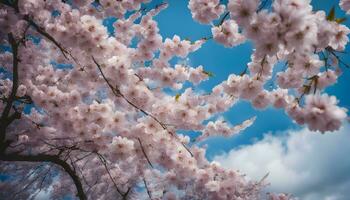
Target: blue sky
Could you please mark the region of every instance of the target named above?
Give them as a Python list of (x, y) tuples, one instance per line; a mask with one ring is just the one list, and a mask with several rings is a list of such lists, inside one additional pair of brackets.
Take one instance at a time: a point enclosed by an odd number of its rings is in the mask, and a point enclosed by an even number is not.
[[(293, 123), (286, 115), (283, 110), (278, 110), (273, 108), (269, 108), (263, 111), (257, 111), (247, 102), (241, 101), (223, 116), (233, 124), (241, 122), (253, 116), (257, 116), (256, 123), (241, 134), (231, 138), (226, 138), (218, 137), (210, 139), (207, 143), (208, 147), (207, 157), (211, 159), (216, 155), (230, 150), (241, 145), (251, 143), (262, 138), (264, 133), (271, 132), (274, 134), (289, 129), (296, 129), (301, 128)], [(210, 91), (212, 87), (226, 79), (230, 73), (239, 73), (243, 71), (247, 63), (249, 62), (253, 47), (249, 42), (233, 48), (226, 48), (212, 40), (210, 40), (197, 52), (190, 54), (189, 59), (192, 66), (203, 65), (206, 70), (214, 73), (215, 76), (200, 85), (197, 89), (200, 90)], [(192, 41), (203, 37), (211, 36), (210, 25), (202, 25), (192, 20), (190, 11), (187, 7), (188, 1), (180, 0), (168, 0), (169, 7), (163, 11), (156, 17), (162, 36), (171, 38), (176, 34), (183, 38), (188, 38)], [(344, 71), (343, 75), (335, 86), (327, 90), (331, 94), (336, 95), (340, 100), (340, 104), (345, 107), (350, 108), (350, 95), (346, 95), (349, 88), (347, 82), (350, 77), (350, 69)], [(314, 10), (325, 10), (327, 13), (333, 5), (337, 5), (338, 1), (330, 0), (313, 0), (312, 3)], [(335, 13), (340, 17), (345, 15), (338, 6)], [(160, 1), (155, 1), (151, 4), (156, 4)], [(346, 61), (350, 58), (344, 57)], [(350, 25), (349, 21), (345, 24)]]

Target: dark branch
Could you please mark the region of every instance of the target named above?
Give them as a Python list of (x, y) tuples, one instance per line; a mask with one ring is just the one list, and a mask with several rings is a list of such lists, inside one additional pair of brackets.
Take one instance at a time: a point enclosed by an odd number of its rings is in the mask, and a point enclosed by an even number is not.
[(8, 36), (8, 40), (10, 44), (12, 49), (13, 59), (13, 71), (12, 75), (13, 79), (12, 89), (9, 97), (7, 101), (7, 104), (2, 113), (1, 118), (1, 122), (7, 118), (9, 114), (13, 103), (15, 99), (18, 87), (18, 62), (19, 64), (18, 55), (18, 45), (13, 36), (12, 33), (9, 33)]
[(153, 166), (148, 157), (143, 146), (141, 141), (140, 138), (137, 138), (139, 142), (141, 149), (146, 159), (151, 167), (153, 168)]
[(220, 21), (216, 26), (221, 26), (227, 17), (229, 16), (230, 12), (226, 12), (225, 14)]
[[(65, 49), (48, 33), (41, 27), (37, 24), (27, 15), (26, 14), (23, 18), (23, 20), (27, 21), (30, 26), (34, 27), (35, 30), (43, 36), (52, 42), (56, 46), (57, 46), (63, 55), (68, 61), (69, 59), (67, 55), (68, 55), (73, 58), (74, 61), (76, 61), (74, 57)], [(18, 2), (18, 0), (11, 2), (7, 0), (0, 0), (0, 3), (13, 8), (17, 13), (19, 13)]]
[(29, 155), (9, 154), (0, 154), (0, 160), (5, 161), (9, 161), (30, 162), (48, 162), (53, 163), (61, 167), (66, 171), (73, 181), (76, 187), (77, 191), (77, 196), (78, 196), (80, 200), (86, 200), (87, 198), (84, 192), (82, 184), (79, 177), (78, 176), (68, 163), (60, 159), (59, 156), (53, 155), (40, 154), (36, 155)]
[(5, 143), (6, 134), (6, 130), (9, 124), (14, 120), (18, 118), (18, 114), (15, 113), (9, 117), (10, 112), (16, 97), (16, 95), (19, 83), (18, 82), (18, 66), (19, 62), (18, 55), (18, 44), (11, 33), (9, 33), (8, 36), (8, 40), (11, 46), (12, 50), (13, 58), (13, 62), (12, 85), (12, 89), (10, 94), (7, 100), (7, 103), (1, 115), (0, 122), (0, 153), (4, 152), (7, 146)]
[[(5, 154), (6, 148), (10, 145), (11, 141), (5, 141), (6, 137), (6, 130), (9, 125), (16, 119), (21, 118), (21, 113), (16, 110), (13, 114), (10, 114), (11, 110), (16, 99), (16, 94), (18, 89), (19, 81), (18, 69), (18, 65), (20, 61), (18, 55), (18, 47), (24, 40), (26, 32), (29, 26), (25, 30), (23, 37), (17, 42), (11, 32), (8, 35), (8, 40), (11, 46), (13, 57), (12, 85), (12, 89), (10, 94), (6, 101), (6, 105), (1, 115), (0, 122), (0, 160), (3, 161), (26, 162), (48, 162), (53, 163), (61, 167), (66, 171), (73, 181), (76, 187), (77, 191), (77, 195), (80, 200), (86, 200), (87, 198), (85, 194), (79, 177), (71, 167), (68, 163), (58, 157), (60, 156), (54, 155), (39, 154), (37, 155), (22, 155), (15, 153)], [(66, 58), (67, 58), (65, 54), (69, 54), (65, 49), (61, 47), (57, 41), (29, 18), (29, 16), (25, 16), (24, 19), (32, 26), (42, 35), (54, 43), (61, 51)], [(4, 0), (1, 0), (0, 3), (4, 4), (13, 8), (19, 13), (19, 10), (17, 5), (18, 1), (16, 0), (12, 2)]]
[(144, 177), (143, 179), (143, 183), (144, 181), (145, 188), (150, 199), (152, 200), (152, 198), (151, 191), (149, 189), (146, 181)]
[(35, 30), (49, 40), (53, 43), (59, 48), (63, 55), (67, 60), (69, 60), (68, 56), (66, 56), (71, 54), (59, 44), (55, 39), (42, 28), (38, 25), (27, 15), (25, 17), (24, 15), (24, 20), (28, 22), (31, 26), (35, 28)]
[(99, 158), (99, 159), (104, 166), (104, 167), (108, 174), (110, 179), (111, 179), (112, 182), (118, 193), (122, 196), (123, 196), (123, 192), (120, 190), (111, 174), (109, 169), (108, 168), (106, 159), (100, 154), (97, 151), (96, 154)]
[(119, 88), (115, 87), (112, 86), (104, 74), (100, 65), (95, 59), (93, 56), (92, 58), (94, 62), (98, 68), (103, 78), (106, 82), (112, 91), (114, 95), (118, 97), (122, 97), (125, 101), (133, 107), (141, 112), (146, 115), (151, 117), (153, 119), (163, 127), (163, 129), (166, 129), (166, 126), (161, 122), (154, 116), (136, 105), (128, 99), (120, 92)]
[[(121, 97), (130, 105), (144, 114), (150, 117), (154, 120), (165, 130), (176, 139), (179, 140), (179, 139), (176, 134), (168, 130), (167, 126), (154, 116), (136, 105), (126, 98), (120, 91), (118, 87), (113, 87), (103, 72), (102, 69), (101, 65), (97, 62), (93, 56), (92, 55), (92, 59), (95, 64), (98, 68), (103, 78), (109, 87), (112, 91), (115, 96), (120, 97)], [(180, 142), (185, 149), (186, 149), (189, 153), (193, 158), (193, 155), (189, 148), (184, 144), (185, 143)]]

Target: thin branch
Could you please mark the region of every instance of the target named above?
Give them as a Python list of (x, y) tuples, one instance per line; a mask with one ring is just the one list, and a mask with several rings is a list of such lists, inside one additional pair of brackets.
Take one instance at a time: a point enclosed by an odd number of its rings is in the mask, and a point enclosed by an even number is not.
[(129, 187), (126, 192), (125, 192), (123, 196), (123, 200), (126, 200), (128, 195), (131, 190), (131, 187)]
[(11, 195), (12, 197), (10, 198), (16, 199), (16, 195), (17, 196), (23, 192), (27, 189), (34, 183), (38, 180), (40, 179), (41, 175), (42, 174), (39, 174), (35, 176), (36, 177), (32, 179), (29, 183), (25, 184), (25, 186), (23, 188)]
[(216, 26), (221, 26), (227, 17), (229, 16), (230, 12), (226, 12), (225, 14), (220, 21)]
[[(95, 64), (98, 68), (103, 78), (109, 87), (112, 91), (115, 96), (123, 98), (127, 103), (144, 114), (150, 117), (158, 123), (161, 127), (178, 140), (180, 140), (179, 139), (176, 134), (168, 130), (167, 126), (159, 120), (154, 116), (136, 105), (126, 98), (120, 91), (118, 87), (113, 87), (103, 72), (101, 65), (97, 62), (95, 58), (92, 55), (92, 59)], [(193, 158), (193, 154), (192, 153), (186, 145), (179, 141), (182, 145), (189, 153)]]
[(110, 172), (107, 165), (107, 161), (100, 153), (96, 152), (94, 152), (99, 158), (101, 162), (104, 166), (110, 178), (113, 183), (114, 186), (119, 194), (122, 196), (123, 200), (126, 200), (128, 195), (131, 190), (131, 187), (129, 187), (125, 193), (124, 193), (119, 189)]
[(110, 173), (109, 168), (108, 170), (107, 162), (104, 157), (100, 154), (96, 152), (96, 153), (98, 156), (102, 164), (104, 165), (105, 169), (107, 172), (112, 182), (118, 193), (122, 196), (123, 196), (123, 193), (122, 192), (118, 187), (115, 181)]
[(149, 189), (146, 181), (144, 177), (143, 180), (143, 181), (148, 195), (151, 200), (152, 200), (152, 198), (151, 191)]
[(139, 142), (141, 149), (146, 159), (151, 167), (153, 168), (153, 166), (148, 157), (143, 146), (141, 141), (140, 138), (137, 138)]
[(119, 90), (119, 89), (114, 88), (110, 83), (103, 72), (101, 67), (99, 63), (97, 62), (93, 56), (92, 57), (92, 58), (94, 62), (98, 68), (103, 78), (110, 88), (115, 96), (120, 97), (121, 93)]
[(94, 153), (95, 152), (92, 152), (88, 153), (85, 155), (81, 157), (76, 159), (75, 161), (74, 159), (74, 163), (78, 162), (88, 157)]
[(115, 96), (120, 97), (121, 97), (129, 104), (133, 107), (141, 112), (146, 115), (149, 116), (157, 122), (164, 128), (162, 129), (166, 129), (166, 128), (163, 123), (159, 121), (156, 117), (139, 107), (133, 103), (128, 99), (120, 92), (119, 88), (115, 87), (113, 87), (106, 77), (102, 70), (101, 66), (99, 64), (95, 59), (93, 56), (92, 58), (94, 62), (97, 66), (103, 78), (107, 83), (110, 88)]
[(32, 27), (34, 27), (36, 31), (52, 42), (57, 46), (62, 53), (64, 57), (68, 60), (69, 60), (68, 56), (66, 55), (70, 55), (71, 56), (69, 52), (62, 47), (55, 39), (42, 28), (38, 25), (27, 15), (25, 17), (24, 15), (24, 20), (28, 22)]
[(43, 167), (45, 166), (42, 164), (39, 165), (34, 168), (36, 169), (34, 169), (30, 172), (28, 173), (20, 179), (19, 180), (18, 182), (21, 183), (28, 179), (29, 178)]
[(53, 163), (63, 168), (68, 174), (70, 176), (74, 183), (76, 187), (77, 191), (77, 196), (78, 196), (80, 200), (86, 200), (87, 198), (85, 193), (81, 182), (80, 179), (76, 173), (71, 167), (68, 163), (60, 159), (59, 156), (55, 155), (37, 154), (39, 155), (29, 155), (9, 154), (0, 154), (0, 160), (5, 161), (10, 161), (31, 162), (48, 162)]
[(333, 50), (329, 50), (327, 49), (337, 60), (347, 68), (350, 68), (350, 65), (344, 62)]
[(47, 177), (50, 172), (50, 171), (53, 166), (51, 164), (49, 168), (50, 169), (48, 169), (44, 175), (44, 176), (41, 181), (40, 183), (39, 190), (38, 190), (32, 195), (31, 199), (35, 199), (38, 194), (42, 191), (44, 181), (45, 181)]
[[(28, 22), (30, 26), (34, 27), (35, 30), (43, 36), (49, 40), (57, 46), (63, 55), (68, 61), (69, 59), (67, 55), (69, 55), (75, 62), (75, 58), (65, 49), (48, 33), (41, 27), (37, 24), (27, 15), (25, 15), (22, 19)], [(2, 3), (5, 5), (12, 7), (18, 13), (19, 13), (18, 4), (18, 0), (16, 0), (12, 3), (6, 0), (1, 0), (1, 4)]]

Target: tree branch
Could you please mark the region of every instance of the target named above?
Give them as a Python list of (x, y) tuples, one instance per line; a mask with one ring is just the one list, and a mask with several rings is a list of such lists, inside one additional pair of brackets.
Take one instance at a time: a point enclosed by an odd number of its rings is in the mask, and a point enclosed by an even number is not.
[(153, 199), (152, 196), (151, 191), (149, 189), (146, 181), (144, 177), (143, 179), (143, 183), (144, 181), (145, 188), (150, 199), (152, 200)]
[(67, 55), (70, 55), (72, 57), (69, 52), (60, 45), (53, 37), (42, 28), (38, 25), (27, 15), (25, 17), (24, 15), (24, 20), (28, 22), (31, 26), (35, 28), (35, 30), (49, 40), (57, 46), (63, 55), (68, 61), (69, 59)]
[[(53, 43), (54, 43), (55, 46), (57, 46), (63, 55), (68, 61), (69, 59), (67, 55), (69, 55), (76, 63), (76, 59), (65, 49), (48, 33), (41, 27), (37, 24), (27, 15), (26, 14), (23, 18), (23, 20), (27, 21), (30, 26), (34, 27), (35, 30), (40, 34), (46, 38)], [(19, 11), (18, 4), (18, 0), (13, 1), (12, 3), (6, 0), (0, 0), (0, 3), (13, 8), (16, 12), (20, 14)]]
[(86, 200), (87, 198), (85, 193), (84, 192), (82, 184), (79, 177), (78, 176), (68, 163), (60, 159), (59, 156), (55, 155), (37, 154), (39, 155), (29, 155), (9, 154), (0, 154), (0, 160), (5, 161), (9, 161), (30, 162), (48, 162), (53, 163), (63, 168), (68, 174), (70, 176), (74, 183), (76, 187), (77, 191), (77, 196), (78, 196), (80, 200)]
[(13, 104), (15, 100), (18, 87), (19, 83), (18, 66), (19, 62), (18, 55), (18, 46), (19, 46), (12, 34), (13, 33), (9, 33), (8, 36), (8, 40), (10, 44), (12, 49), (13, 59), (13, 63), (12, 84), (12, 89), (10, 94), (7, 100), (7, 103), (1, 115), (0, 122), (0, 153), (4, 152), (7, 146), (6, 147), (5, 140), (6, 134), (6, 130), (9, 124), (19, 116), (17, 115), (11, 115), (11, 117), (9, 117), (10, 112)]
[(151, 167), (153, 168), (153, 166), (146, 153), (141, 141), (140, 138), (137, 138), (140, 145), (142, 151), (146, 159)]
[(101, 162), (104, 166), (105, 170), (106, 170), (113, 184), (117, 191), (122, 197), (124, 196), (123, 192), (119, 189), (115, 181), (110, 172), (108, 168), (106, 159), (100, 154), (97, 152), (95, 152), (96, 154), (99, 158)]
[(150, 117), (154, 120), (165, 130), (172, 136), (179, 141), (186, 151), (188, 151), (191, 156), (193, 157), (193, 155), (189, 148), (183, 143), (180, 141), (176, 134), (168, 130), (168, 127), (153, 115), (150, 113), (139, 107), (133, 103), (123, 95), (120, 91), (118, 87), (113, 87), (103, 72), (101, 66), (92, 55), (92, 59), (95, 64), (98, 68), (103, 78), (109, 87), (112, 91), (115, 96), (120, 97), (121, 97), (130, 105), (144, 114)]

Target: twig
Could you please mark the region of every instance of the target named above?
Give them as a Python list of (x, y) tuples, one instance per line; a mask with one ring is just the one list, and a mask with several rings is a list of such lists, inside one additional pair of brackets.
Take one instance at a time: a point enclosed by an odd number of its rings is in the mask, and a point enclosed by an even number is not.
[(80, 200), (86, 200), (87, 198), (83, 189), (83, 187), (79, 177), (78, 176), (73, 170), (70, 165), (66, 162), (60, 159), (59, 156), (55, 155), (37, 154), (39, 155), (29, 155), (9, 154), (0, 154), (0, 160), (5, 161), (13, 161), (34, 162), (50, 162), (55, 164), (61, 167), (66, 171), (73, 181), (76, 187), (77, 191), (77, 195)]
[(151, 191), (149, 189), (146, 181), (144, 177), (143, 180), (143, 181), (148, 195), (151, 200), (152, 200), (152, 198)]
[(153, 166), (148, 157), (142, 144), (140, 138), (137, 138), (139, 142), (141, 149), (146, 159), (151, 167), (153, 168)]
[(110, 173), (110, 172), (107, 166), (107, 162), (104, 157), (100, 154), (96, 152), (96, 153), (98, 156), (100, 160), (108, 174), (112, 182), (118, 193), (122, 196), (123, 196), (123, 193), (122, 192), (118, 187), (115, 181)]
[(221, 26), (227, 17), (229, 16), (230, 12), (226, 12), (225, 14), (220, 21), (216, 26)]
[(45, 37), (56, 45), (59, 49), (63, 55), (68, 61), (69, 59), (67, 55), (70, 55), (72, 57), (69, 52), (62, 47), (55, 39), (42, 28), (38, 25), (27, 15), (25, 17), (24, 15), (24, 20), (28, 22), (32, 27), (34, 27), (36, 31)]

